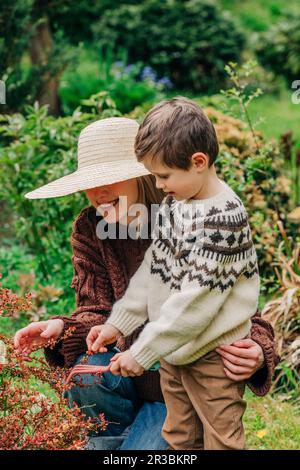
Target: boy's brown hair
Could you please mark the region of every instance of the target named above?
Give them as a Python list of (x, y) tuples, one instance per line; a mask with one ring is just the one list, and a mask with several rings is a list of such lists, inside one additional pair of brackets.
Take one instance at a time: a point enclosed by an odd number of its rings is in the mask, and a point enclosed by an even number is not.
[(175, 167), (187, 170), (191, 165), (191, 157), (194, 153), (199, 152), (206, 154), (209, 158), (209, 167), (213, 164), (218, 154), (219, 150), (218, 142), (214, 126), (204, 112), (196, 103), (189, 99), (179, 96), (169, 100), (161, 101), (150, 110), (146, 115), (138, 131), (135, 143), (135, 150), (138, 162), (140, 162), (147, 156), (154, 158), (159, 158), (162, 163), (170, 167)]

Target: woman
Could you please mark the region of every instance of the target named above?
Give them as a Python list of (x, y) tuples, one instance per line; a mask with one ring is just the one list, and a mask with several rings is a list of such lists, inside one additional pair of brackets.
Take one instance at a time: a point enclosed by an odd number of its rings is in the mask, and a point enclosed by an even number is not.
[[(149, 215), (153, 205), (162, 202), (163, 193), (156, 189), (154, 179), (134, 157), (134, 141), (139, 126), (135, 121), (125, 118), (108, 118), (89, 125), (80, 134), (78, 145), (78, 169), (73, 173), (27, 194), (28, 199), (56, 197), (84, 190), (91, 205), (81, 212), (74, 223), (72, 238), (74, 275), (72, 285), (76, 293), (76, 311), (70, 316), (57, 316), (50, 320), (32, 323), (15, 334), (15, 346), (18, 352), (29, 355), (34, 344), (42, 347), (51, 338), (58, 340), (55, 350), (45, 349), (46, 358), (51, 365), (70, 367), (80, 362), (87, 348), (86, 337), (92, 326), (104, 323), (109, 315), (115, 301), (122, 297), (131, 278), (141, 263), (145, 252), (151, 241), (151, 217), (140, 218), (132, 209), (136, 203), (143, 204)], [(168, 447), (160, 435), (166, 414), (166, 410), (161, 391), (158, 371), (147, 371), (141, 376), (132, 378), (113, 375), (109, 372), (104, 373), (101, 383), (94, 383), (94, 376), (84, 375), (81, 380), (89, 387), (74, 386), (67, 394), (70, 407), (74, 400), (88, 416), (98, 417), (101, 412), (110, 423), (97, 439), (97, 448), (126, 450), (133, 449), (162, 450)], [(221, 347), (218, 351), (222, 357), (226, 374), (233, 380), (248, 380), (249, 387), (258, 395), (265, 395), (270, 388), (273, 371), (278, 359), (274, 349), (274, 334), (271, 326), (257, 314), (252, 319), (251, 338), (239, 341), (233, 345)], [(142, 327), (126, 338), (121, 338), (105, 352), (88, 358), (89, 364), (107, 365), (116, 352), (127, 350), (139, 335)], [(59, 342), (59, 338), (71, 326), (75, 327), (75, 332), (69, 337)], [(132, 236), (132, 226), (140, 224), (143, 236)]]

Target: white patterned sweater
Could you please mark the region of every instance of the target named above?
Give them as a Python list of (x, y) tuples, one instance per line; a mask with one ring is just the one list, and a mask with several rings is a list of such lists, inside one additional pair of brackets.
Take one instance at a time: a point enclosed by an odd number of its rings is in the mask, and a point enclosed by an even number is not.
[[(167, 196), (160, 206), (152, 235), (153, 241), (146, 252), (143, 262), (132, 278), (123, 297), (115, 303), (109, 318), (106, 323), (114, 326), (127, 336), (144, 323), (149, 320), (136, 341), (129, 349), (138, 363), (147, 370), (161, 358), (174, 365), (184, 365), (195, 361), (221, 344), (229, 344), (247, 336), (251, 327), (250, 317), (257, 311), (260, 284), (256, 253), (252, 240), (247, 214), (242, 202), (232, 189), (224, 183), (224, 189), (215, 196), (209, 199), (176, 201), (173, 197)], [(187, 217), (182, 218), (183, 210)]]

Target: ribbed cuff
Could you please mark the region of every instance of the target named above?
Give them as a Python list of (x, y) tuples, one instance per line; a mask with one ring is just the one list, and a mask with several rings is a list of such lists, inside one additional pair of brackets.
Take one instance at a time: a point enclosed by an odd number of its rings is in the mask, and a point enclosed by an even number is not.
[(263, 396), (267, 394), (270, 390), (272, 385), (272, 378), (277, 361), (275, 361), (276, 355), (274, 349), (273, 343), (264, 335), (258, 334), (252, 334), (251, 339), (261, 346), (264, 356), (265, 363), (263, 368), (258, 370), (247, 382), (248, 386), (255, 395), (259, 396)]
[(145, 320), (142, 318), (138, 318), (122, 306), (118, 307), (118, 305), (114, 306), (110, 316), (106, 322), (106, 323), (111, 325), (118, 329), (124, 336), (128, 336), (137, 328), (144, 323)]
[(84, 353), (87, 348), (85, 339), (86, 335), (86, 325), (81, 323), (77, 320), (70, 317), (60, 317), (64, 322), (64, 326), (62, 334), (62, 337), (70, 327), (76, 327), (73, 333), (62, 341), (59, 351), (64, 358), (64, 366), (68, 368), (69, 367), (73, 366), (74, 363), (79, 355)]
[(75, 329), (70, 336), (57, 342), (54, 349), (48, 348), (44, 348), (45, 358), (51, 366), (71, 367), (74, 363), (79, 355), (85, 353), (87, 349), (86, 337), (92, 326), (105, 323), (106, 316), (99, 314), (97, 318), (93, 321), (86, 322), (80, 321), (75, 318), (64, 316), (53, 316), (52, 319), (60, 319), (64, 321), (64, 326), (61, 337), (65, 334), (69, 327), (75, 327)]
[(144, 347), (141, 349), (140, 345), (138, 343), (134, 343), (131, 347), (130, 350), (131, 354), (138, 363), (146, 370), (150, 369), (152, 365), (160, 359), (160, 356), (156, 353), (149, 349)]

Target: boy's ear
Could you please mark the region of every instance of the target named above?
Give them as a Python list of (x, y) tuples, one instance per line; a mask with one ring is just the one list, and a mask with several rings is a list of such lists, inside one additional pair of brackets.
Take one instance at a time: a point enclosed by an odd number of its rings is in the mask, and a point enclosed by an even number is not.
[(192, 155), (191, 160), (192, 165), (196, 167), (196, 169), (201, 170), (202, 170), (208, 166), (209, 164), (209, 159), (207, 155), (201, 152), (197, 152)]

